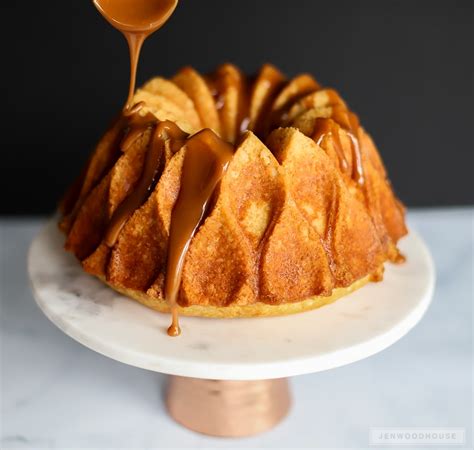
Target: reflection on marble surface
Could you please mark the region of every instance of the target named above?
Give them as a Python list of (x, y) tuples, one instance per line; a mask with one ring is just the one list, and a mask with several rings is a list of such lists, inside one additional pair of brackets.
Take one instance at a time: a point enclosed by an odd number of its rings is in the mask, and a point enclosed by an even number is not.
[[(166, 415), (161, 399), (165, 376), (131, 367), (96, 354), (68, 338), (44, 317), (32, 300), (26, 275), (26, 252), (31, 240), (43, 222), (36, 220), (0, 220), (1, 296), (1, 447), (30, 449), (53, 448), (148, 448), (187, 447), (234, 448), (329, 447), (368, 448), (369, 427), (415, 426), (466, 427), (468, 443), (471, 442), (472, 407), (472, 336), (473, 208), (411, 212), (410, 222), (423, 236), (430, 247), (437, 267), (437, 286), (433, 303), (422, 322), (407, 336), (385, 351), (365, 360), (338, 369), (292, 378), (296, 406), (282, 425), (269, 433), (236, 441), (201, 436), (181, 428)], [(95, 309), (94, 303), (85, 307)]]

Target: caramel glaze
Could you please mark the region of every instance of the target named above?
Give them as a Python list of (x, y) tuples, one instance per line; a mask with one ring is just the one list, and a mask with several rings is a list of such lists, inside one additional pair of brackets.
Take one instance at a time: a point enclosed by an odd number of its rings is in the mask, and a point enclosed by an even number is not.
[(314, 132), (313, 138), (317, 145), (321, 145), (322, 142), (325, 137), (330, 135), (333, 139), (333, 144), (339, 160), (340, 167), (343, 172), (347, 172), (348, 168), (348, 163), (344, 153), (343, 147), (340, 138), (339, 129), (339, 125), (335, 122), (333, 120), (329, 120), (325, 118), (317, 118), (315, 123)]
[(130, 110), (130, 119), (127, 132), (120, 145), (121, 150), (125, 152), (149, 129), (152, 133), (149, 143), (142, 174), (137, 185), (134, 189), (119, 206), (113, 214), (106, 232), (105, 239), (105, 243), (110, 247), (114, 246), (120, 232), (127, 221), (136, 209), (140, 207), (147, 198), (152, 188), (164, 167), (165, 157), (165, 145), (168, 140), (172, 140), (175, 144), (173, 147), (176, 151), (177, 143), (183, 143), (187, 135), (176, 125), (171, 121), (158, 122), (154, 116), (148, 114), (142, 117), (139, 114), (141, 104), (137, 104)]
[(172, 323), (168, 330), (168, 335), (175, 336), (180, 334), (177, 311), (177, 299), (181, 283), (181, 278), (185, 257), (191, 241), (208, 210), (214, 192), (226, 170), (234, 152), (233, 146), (222, 140), (210, 129), (205, 129), (189, 138), (185, 145), (186, 152), (182, 170), (181, 186), (178, 198), (172, 211), (165, 285), (165, 297), (172, 310)]
[(93, 0), (94, 4), (102, 15), (113, 27), (122, 32), (126, 39), (128, 44), (130, 55), (130, 76), (129, 91), (125, 109), (132, 107), (131, 103), (135, 90), (136, 78), (136, 74), (140, 52), (145, 39), (154, 32), (161, 28), (171, 15), (176, 7), (178, 0)]
[[(365, 183), (362, 159), (358, 134), (360, 124), (358, 116), (341, 105), (337, 105), (333, 107), (331, 118), (316, 118), (313, 134), (313, 139), (319, 146), (327, 134), (333, 136), (333, 144), (339, 160), (342, 171), (348, 173), (349, 167), (344, 152), (339, 133), (339, 126), (345, 130), (351, 141), (352, 155), (352, 172), (349, 174), (356, 183), (362, 188)], [(401, 264), (406, 261), (406, 257), (395, 247), (395, 254), (391, 262), (397, 264)], [(382, 278), (382, 273), (373, 275), (373, 281), (380, 281)]]
[(332, 108), (332, 113), (330, 118), (316, 118), (315, 127), (313, 133), (313, 139), (319, 146), (326, 135), (331, 135), (333, 139), (334, 147), (339, 159), (341, 170), (347, 173), (349, 170), (349, 166), (345, 156), (339, 133), (339, 126), (345, 130), (351, 141), (352, 157), (352, 170), (350, 174), (352, 178), (358, 185), (362, 186), (365, 182), (364, 177), (361, 152), (358, 136), (358, 132), (360, 124), (357, 115), (348, 110), (341, 105), (337, 105)]
[(170, 150), (174, 153), (185, 145), (186, 153), (183, 164), (180, 192), (172, 212), (170, 228), (168, 257), (165, 284), (165, 297), (172, 311), (172, 323), (168, 330), (169, 336), (178, 336), (180, 332), (177, 310), (177, 298), (179, 291), (184, 260), (191, 241), (207, 212), (215, 189), (225, 172), (234, 152), (233, 146), (220, 139), (211, 129), (205, 129), (187, 139), (188, 135), (172, 122), (168, 121), (159, 122), (153, 115), (140, 116), (140, 111), (143, 105), (139, 103), (128, 111), (129, 123), (120, 147), (124, 153), (150, 129), (151, 135), (141, 176), (135, 187), (113, 214), (105, 235), (105, 244), (113, 248), (122, 229), (135, 210), (145, 202), (163, 169), (165, 160), (165, 146), (168, 142)]

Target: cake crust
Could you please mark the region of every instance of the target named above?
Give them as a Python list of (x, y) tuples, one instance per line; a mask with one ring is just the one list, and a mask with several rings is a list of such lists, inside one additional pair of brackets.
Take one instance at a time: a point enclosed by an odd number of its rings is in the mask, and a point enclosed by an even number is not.
[[(200, 305), (193, 305), (185, 307), (178, 306), (177, 311), (180, 315), (211, 318), (222, 318), (226, 319), (241, 318), (282, 316), (299, 313), (312, 310), (329, 304), (361, 288), (371, 280), (372, 276), (368, 275), (363, 278), (356, 281), (348, 287), (339, 288), (335, 288), (329, 296), (314, 296), (297, 302), (275, 305), (259, 302), (253, 304), (243, 305), (232, 304), (228, 306)], [(141, 291), (119, 287), (108, 282), (103, 278), (100, 279), (112, 288), (112, 289), (141, 304), (161, 313), (171, 313), (171, 308), (165, 299), (152, 297)]]
[[(212, 205), (190, 242), (185, 258), (177, 303), (180, 314), (208, 317), (247, 317), (288, 314), (313, 309), (336, 300), (369, 282), (382, 279), (384, 262), (402, 260), (396, 246), (398, 240), (407, 233), (404, 207), (394, 194), (381, 158), (372, 140), (336, 90), (321, 87), (310, 75), (302, 74), (288, 81), (274, 66), (264, 66), (255, 79), (247, 77), (232, 64), (224, 64), (211, 74), (203, 76), (188, 66), (169, 80), (154, 78), (137, 91), (133, 102), (140, 102), (139, 114), (150, 123), (125, 150), (120, 146), (130, 129), (128, 118), (120, 116), (99, 142), (80, 178), (66, 195), (61, 207), (63, 215), (60, 226), (66, 235), (65, 249), (74, 253), (88, 273), (98, 277), (114, 289), (158, 311), (170, 311), (164, 293), (172, 212), (180, 192), (183, 165), (188, 149), (185, 143), (204, 128), (232, 144), (235, 151), (214, 194)], [(112, 244), (105, 239), (113, 215), (140, 183), (156, 126), (169, 120), (182, 131), (183, 139), (167, 138), (163, 143), (162, 162), (142, 204), (131, 213)]]

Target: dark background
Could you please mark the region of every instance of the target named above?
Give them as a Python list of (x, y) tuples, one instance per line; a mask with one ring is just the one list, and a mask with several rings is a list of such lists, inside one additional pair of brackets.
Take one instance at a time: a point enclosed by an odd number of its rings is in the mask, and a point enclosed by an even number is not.
[[(474, 204), (472, 175), (473, 167), (473, 0), (390, 1), (382, 0), (324, 1), (314, 0), (181, 0), (171, 20), (145, 43), (138, 75), (139, 84), (156, 74), (171, 75), (181, 66), (190, 64), (202, 71), (209, 71), (220, 62), (231, 61), (252, 74), (263, 62), (272, 62), (288, 75), (309, 70), (322, 84), (337, 88), (356, 112), (377, 143), (399, 196), (409, 206)], [(80, 169), (101, 132), (125, 101), (128, 84), (128, 54), (124, 38), (105, 22), (88, 0), (2, 2), (3, 65), (0, 74), (3, 88), (2, 129), (2, 198), (0, 214), (48, 213), (53, 210), (60, 195)]]

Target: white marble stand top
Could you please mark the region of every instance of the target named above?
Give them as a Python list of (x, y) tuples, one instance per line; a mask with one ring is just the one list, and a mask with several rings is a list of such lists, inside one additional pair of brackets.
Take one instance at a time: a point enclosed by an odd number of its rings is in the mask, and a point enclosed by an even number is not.
[(119, 294), (84, 272), (78, 262), (63, 250), (64, 237), (57, 227), (56, 220), (51, 220), (33, 241), (28, 260), (28, 266), (34, 295), (40, 308), (62, 331), (91, 349), (122, 362), (162, 373), (213, 379), (253, 379), (276, 378), (315, 372), (341, 366), (369, 356), (389, 346), (409, 331), (421, 318), (431, 301), (434, 285), (434, 267), (429, 253), (420, 237), (414, 231), (402, 240), (400, 247), (408, 262), (401, 265), (387, 264), (383, 282), (370, 284), (330, 305), (313, 311), (281, 317), (224, 320), (181, 317), (182, 335), (172, 339), (165, 333), (170, 321), (170, 315), (155, 312)]

